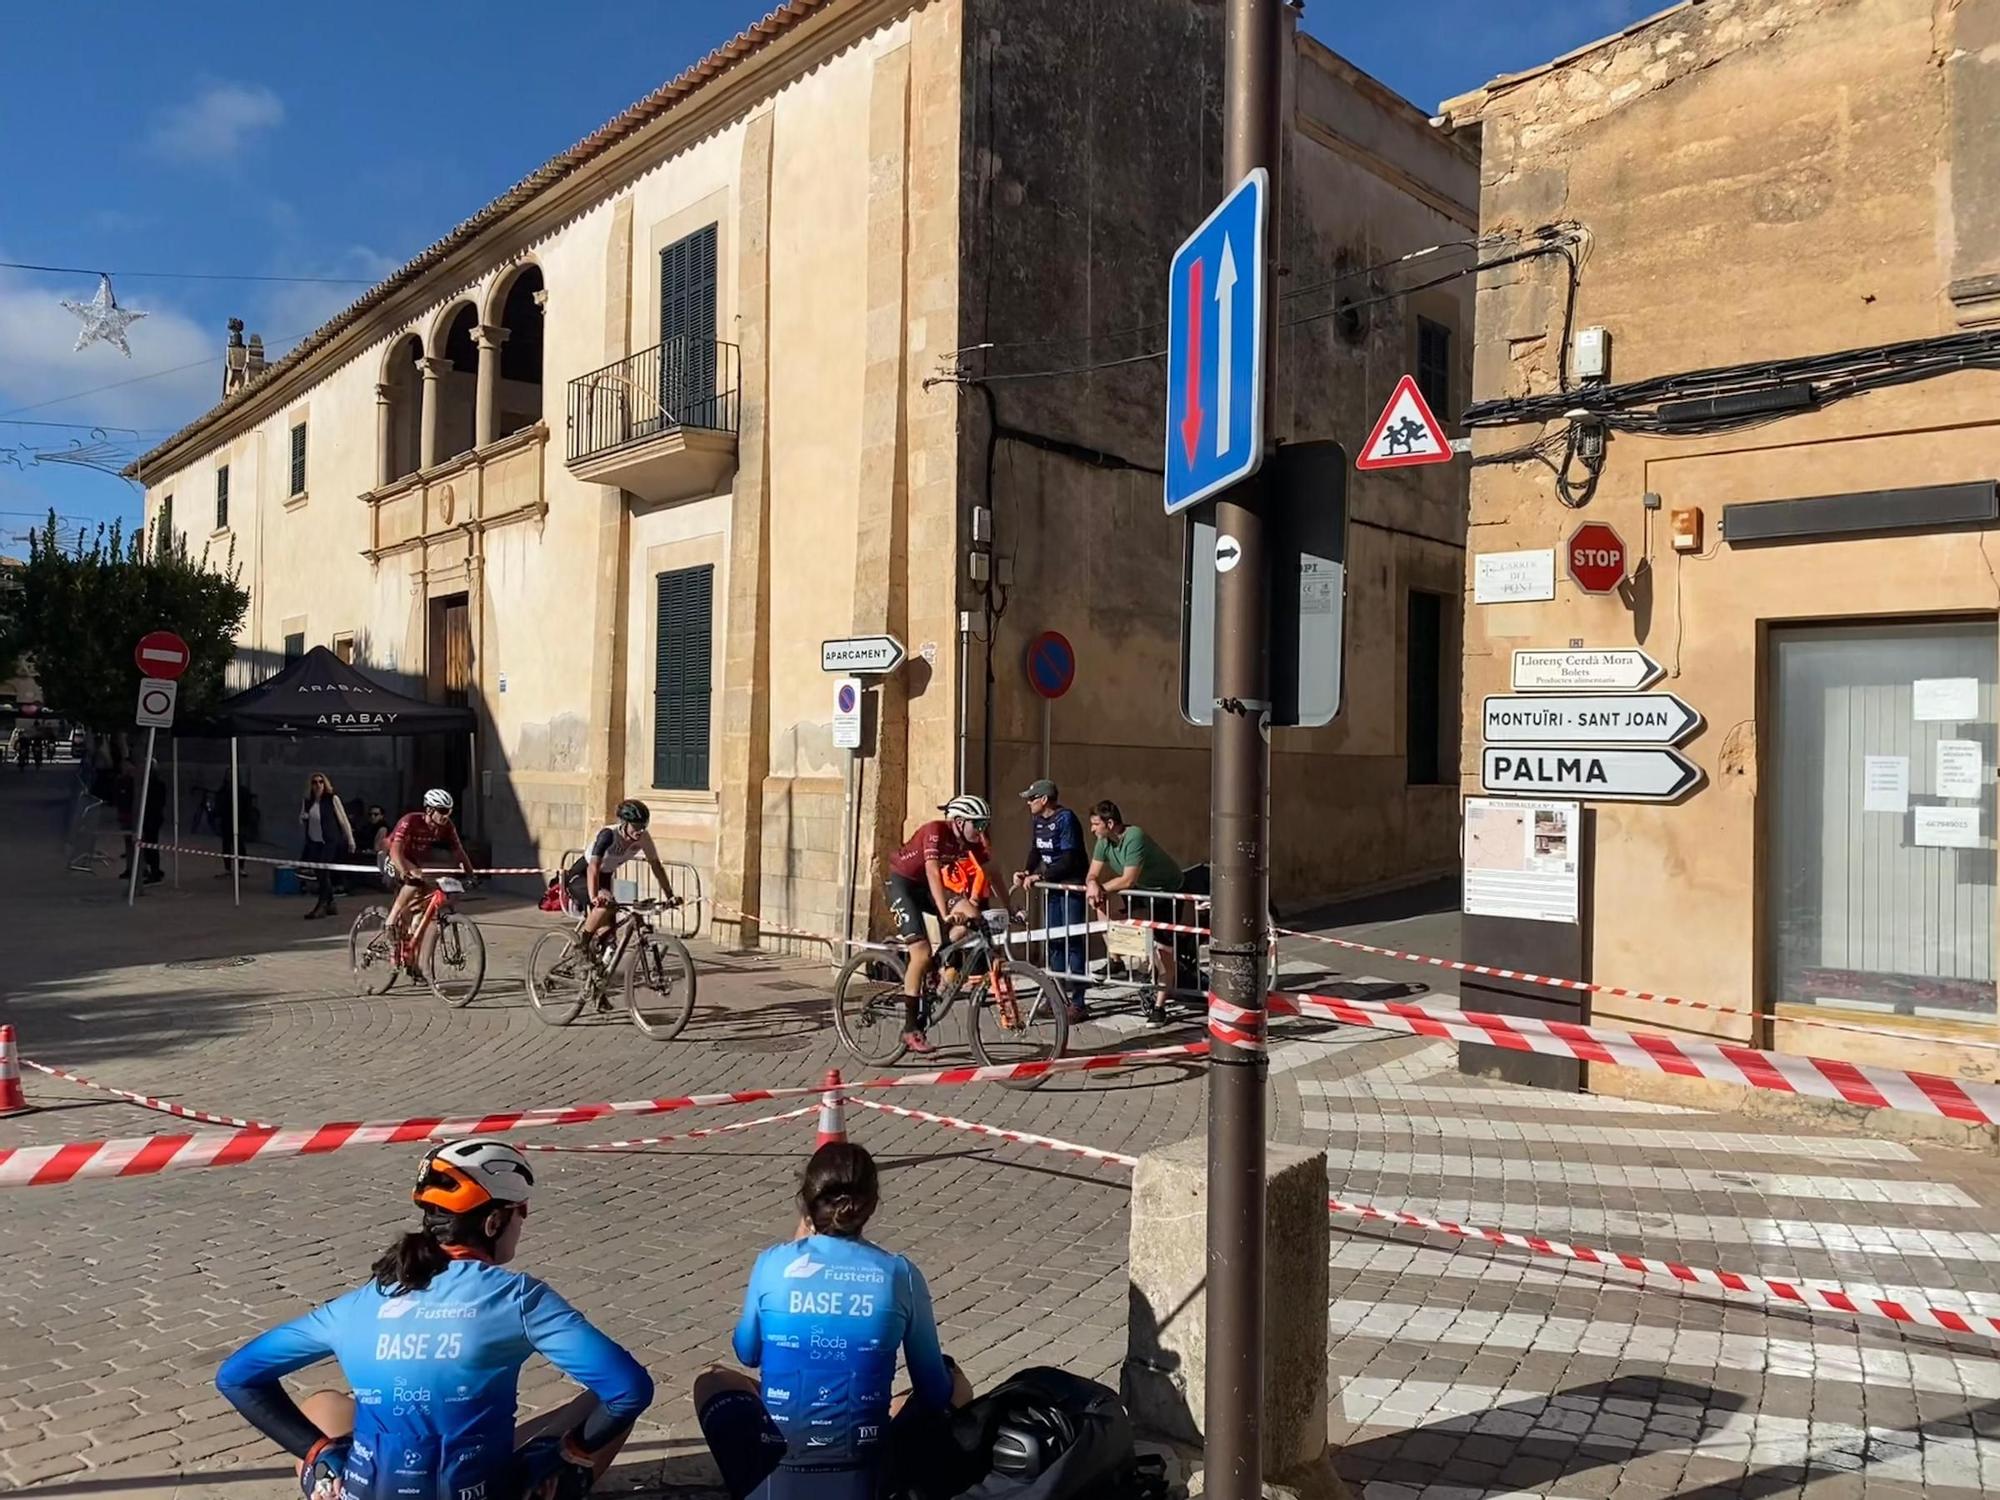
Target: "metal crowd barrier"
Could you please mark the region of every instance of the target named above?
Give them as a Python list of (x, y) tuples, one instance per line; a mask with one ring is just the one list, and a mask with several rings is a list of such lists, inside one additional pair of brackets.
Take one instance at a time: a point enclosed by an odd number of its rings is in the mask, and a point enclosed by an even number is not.
[(114, 858), (97, 847), (102, 833), (102, 813), (108, 805), (85, 792), (80, 795), (79, 806), (71, 821), (65, 840), (65, 860), (67, 869), (76, 872), (89, 873), (100, 867), (109, 867)]
[(1135, 889), (1112, 895), (1109, 907), (1110, 922), (1089, 907), (1082, 885), (1039, 883), (1033, 889), (1029, 933), (1015, 936), (1011, 943), (1025, 959), (1057, 978), (1080, 979), (1097, 990), (1147, 991), (1162, 983), (1170, 998), (1199, 1001), (1208, 993), (1208, 939), (1204, 934), (1169, 932), (1119, 924), (1133, 920), (1205, 928), (1208, 924), (1208, 895)]
[[(699, 868), (687, 862), (663, 860), (675, 893), (683, 899), (683, 906), (656, 914), (656, 924), (684, 940), (698, 936), (705, 925), (705, 889)], [(662, 898), (666, 893), (659, 886), (649, 865), (642, 859), (625, 865), (613, 880), (613, 897), (621, 903)], [(565, 851), (555, 875), (559, 879), (565, 879), (568, 871), (583, 854), (581, 848)]]

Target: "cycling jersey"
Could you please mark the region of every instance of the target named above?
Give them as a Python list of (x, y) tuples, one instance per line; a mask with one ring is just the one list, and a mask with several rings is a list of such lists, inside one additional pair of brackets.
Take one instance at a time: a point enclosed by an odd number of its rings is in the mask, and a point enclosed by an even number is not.
[(658, 854), (649, 832), (643, 830), (637, 841), (628, 841), (622, 837), (622, 825), (615, 824), (604, 827), (596, 834), (574, 870), (581, 875), (581, 865), (595, 863), (602, 874), (609, 874), (631, 860), (643, 857), (658, 860)]
[(929, 1292), (921, 1274), (907, 1259), (859, 1239), (817, 1235), (767, 1249), (754, 1264), (733, 1348), (743, 1365), (761, 1369), (763, 1402), (785, 1439), (787, 1467), (862, 1467), (878, 1460), (886, 1427), (899, 1345), (908, 1366), (916, 1404), (938, 1411), (949, 1409), (952, 1381), (939, 1347)]
[(599, 1447), (628, 1428), (652, 1400), (653, 1382), (638, 1362), (538, 1279), (478, 1259), (457, 1259), (422, 1290), (391, 1297), (371, 1282), (258, 1337), (226, 1360), (215, 1379), (220, 1392), (265, 1434), (303, 1458), (299, 1414), (279, 1385), (279, 1377), (331, 1356), (339, 1362), (356, 1401), (355, 1427), (342, 1478), (345, 1500), (499, 1500), (513, 1462), (518, 1372), (534, 1351), (594, 1394), (600, 1405), (579, 1439), (586, 1448)]
[(969, 854), (986, 858), (987, 842), (983, 836), (976, 836), (970, 843), (960, 838), (950, 821), (941, 819), (927, 822), (918, 827), (910, 839), (891, 856), (889, 864), (893, 873), (918, 881), (925, 879), (927, 860), (935, 859), (941, 868), (948, 867)]
[(955, 895), (965, 897), (976, 903), (984, 900), (989, 888), (989, 881), (979, 857), (969, 854), (941, 870), (941, 879), (946, 889)]
[(441, 826), (433, 825), (424, 812), (413, 812), (405, 815), (398, 821), (390, 835), (390, 847), (408, 860), (418, 861), (430, 853), (437, 844), (444, 843), (464, 861), (465, 853), (454, 824), (447, 819)]

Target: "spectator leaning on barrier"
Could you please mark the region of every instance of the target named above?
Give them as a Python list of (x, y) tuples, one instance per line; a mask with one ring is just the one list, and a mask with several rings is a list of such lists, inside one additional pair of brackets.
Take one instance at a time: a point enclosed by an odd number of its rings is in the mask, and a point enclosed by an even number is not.
[[(1182, 866), (1138, 826), (1125, 823), (1119, 806), (1107, 798), (1092, 808), (1090, 826), (1095, 841), (1085, 885), (1091, 908), (1108, 916), (1110, 895), (1129, 891), (1179, 893), (1182, 882)], [(1147, 1018), (1156, 1024), (1166, 1021), (1166, 975), (1171, 975), (1172, 951), (1170, 940), (1155, 934), (1153, 945), (1153, 989), (1146, 1002)], [(1170, 903), (1156, 915), (1158, 920), (1180, 921), (1177, 904)], [(1155, 914), (1148, 909), (1136, 914), (1152, 918)], [(1131, 913), (1129, 897), (1124, 908)]]
[[(1026, 870), (1015, 873), (1014, 884), (1025, 891), (1040, 883), (1071, 885), (1081, 884), (1089, 869), (1082, 826), (1075, 812), (1060, 804), (1058, 786), (1046, 777), (1035, 781), (1020, 795), (1031, 813), (1031, 838)], [(1077, 1024), (1089, 1019), (1084, 1000), (1088, 987), (1087, 938), (1079, 933), (1051, 940), (1049, 948), (1053, 971), (1064, 977), (1079, 976), (1066, 985), (1070, 1023)], [(1046, 891), (1043, 912), (1046, 925), (1052, 928), (1080, 926), (1086, 922), (1086, 902), (1079, 891)]]

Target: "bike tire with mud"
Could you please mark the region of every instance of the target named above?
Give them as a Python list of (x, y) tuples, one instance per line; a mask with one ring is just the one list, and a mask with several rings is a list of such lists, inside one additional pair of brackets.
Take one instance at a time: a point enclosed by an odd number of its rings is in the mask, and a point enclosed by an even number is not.
[(359, 912), (351, 925), (349, 937), (349, 957), (357, 995), (384, 995), (396, 983), (399, 967), (395, 960), (394, 945), (387, 932), (389, 908), (373, 905)]
[(437, 997), (454, 1008), (462, 1008), (470, 1004), (480, 991), (486, 971), (486, 950), (482, 934), (477, 924), (461, 917), (434, 923), (424, 938), (421, 966), (426, 982)]
[(674, 1040), (686, 1026), (694, 1010), (697, 982), (694, 962), (684, 944), (673, 935), (656, 933), (641, 939), (626, 960), (624, 981), (626, 1006), (634, 1026), (651, 1039), (662, 1042)]

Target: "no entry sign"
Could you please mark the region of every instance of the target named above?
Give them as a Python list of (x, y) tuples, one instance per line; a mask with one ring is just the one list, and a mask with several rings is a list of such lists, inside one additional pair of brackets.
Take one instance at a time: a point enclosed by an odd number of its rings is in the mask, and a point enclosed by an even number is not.
[(1623, 540), (1610, 525), (1599, 522), (1586, 522), (1570, 536), (1567, 551), (1569, 573), (1581, 589), (1598, 594), (1613, 592), (1625, 578), (1627, 558)]
[(143, 635), (135, 646), (135, 663), (143, 677), (171, 680), (178, 679), (186, 670), (191, 659), (190, 650), (183, 639), (171, 631), (159, 630)]

